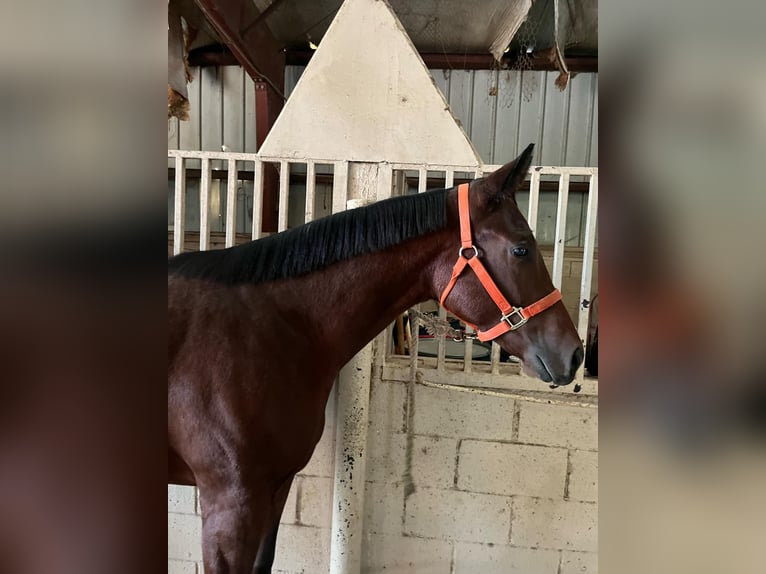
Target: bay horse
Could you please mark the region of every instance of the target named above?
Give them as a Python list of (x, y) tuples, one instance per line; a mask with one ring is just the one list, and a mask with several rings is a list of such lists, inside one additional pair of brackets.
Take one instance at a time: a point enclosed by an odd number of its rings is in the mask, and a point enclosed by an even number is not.
[[(409, 306), (431, 299), (440, 299), (453, 313), (475, 325), (485, 340), (495, 340), (507, 352), (521, 358), (527, 373), (558, 385), (570, 384), (584, 357), (581, 341), (544, 264), (534, 237), (514, 198), (528, 171), (532, 156), (532, 144), (518, 158), (489, 175), (462, 186), (389, 199), (327, 217), (260, 240), (223, 250), (185, 253), (169, 259), (168, 279), (169, 343), (168, 401), (169, 483), (198, 485), (202, 512), (202, 549), (206, 574), (246, 574), (271, 572), (279, 521), (293, 478), (308, 462), (323, 430), (325, 405), (340, 368)], [(508, 300), (527, 307), (512, 307)]]

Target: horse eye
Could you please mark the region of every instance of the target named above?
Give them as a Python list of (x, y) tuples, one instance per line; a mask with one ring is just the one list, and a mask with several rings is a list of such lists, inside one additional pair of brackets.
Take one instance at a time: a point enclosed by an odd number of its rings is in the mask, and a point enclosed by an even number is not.
[(524, 247), (514, 247), (512, 251), (513, 255), (517, 257), (525, 257), (528, 253), (528, 249)]

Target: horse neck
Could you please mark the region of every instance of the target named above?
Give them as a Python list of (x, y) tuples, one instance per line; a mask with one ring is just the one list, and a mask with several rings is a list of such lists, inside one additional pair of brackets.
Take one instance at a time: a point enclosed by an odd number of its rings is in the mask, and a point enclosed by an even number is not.
[(335, 264), (324, 270), (297, 279), (292, 291), (301, 301), (298, 305), (317, 331), (314, 343), (317, 352), (334, 359), (338, 368), (344, 364), (406, 309), (415, 304), (435, 297), (434, 278), (444, 254), (444, 246), (455, 243), (453, 235), (445, 229), (412, 239), (378, 252), (359, 256)]

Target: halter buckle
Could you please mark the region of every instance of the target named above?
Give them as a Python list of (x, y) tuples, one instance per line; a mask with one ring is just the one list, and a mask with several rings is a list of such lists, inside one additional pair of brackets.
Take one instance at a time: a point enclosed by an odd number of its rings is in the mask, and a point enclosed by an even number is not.
[[(510, 327), (512, 331), (517, 329), (524, 325), (529, 319), (523, 316), (521, 312), (523, 308), (517, 307), (513, 307), (510, 313), (502, 315), (501, 321), (505, 321)], [(513, 321), (513, 316), (518, 315), (518, 321), (516, 322)]]
[[(464, 257), (463, 252), (466, 249), (473, 249), (474, 253), (473, 257), (478, 257), (479, 255), (478, 249), (475, 245), (471, 245), (469, 248), (461, 247), (459, 250), (458, 257)], [(466, 260), (469, 257), (465, 257)]]

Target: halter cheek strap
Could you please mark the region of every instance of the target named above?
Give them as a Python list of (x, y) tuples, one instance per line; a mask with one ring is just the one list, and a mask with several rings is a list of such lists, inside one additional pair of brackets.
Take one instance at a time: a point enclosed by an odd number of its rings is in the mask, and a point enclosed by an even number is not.
[(458, 200), (461, 240), (461, 246), (456, 263), (453, 268), (451, 279), (441, 295), (440, 303), (446, 310), (445, 301), (462, 273), (469, 266), (477, 276), (485, 290), (500, 310), (502, 319), (494, 326), (484, 331), (479, 331), (476, 326), (471, 325), (477, 332), (478, 338), (482, 341), (490, 341), (509, 331), (517, 329), (523, 325), (532, 317), (540, 313), (553, 305), (561, 299), (561, 293), (556, 289), (541, 299), (523, 308), (512, 306), (503, 295), (480, 260), (478, 248), (473, 244), (470, 221), (469, 184), (461, 184), (458, 189)]

